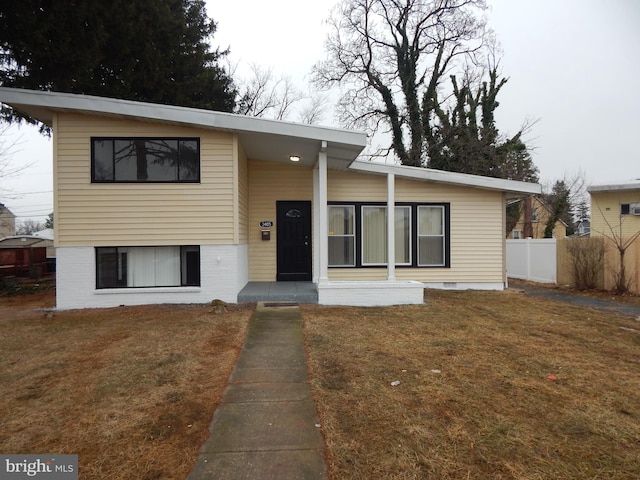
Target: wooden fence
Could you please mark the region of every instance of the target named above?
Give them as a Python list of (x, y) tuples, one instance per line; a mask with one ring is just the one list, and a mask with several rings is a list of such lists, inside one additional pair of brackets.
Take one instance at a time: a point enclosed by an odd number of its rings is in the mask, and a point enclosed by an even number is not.
[[(592, 237), (590, 238), (566, 238), (558, 240), (556, 253), (557, 263), (557, 284), (568, 285), (580, 287), (580, 275), (576, 275), (576, 270), (582, 264), (582, 277), (591, 270), (594, 277), (595, 287), (600, 289), (615, 290), (617, 276), (620, 270), (620, 254), (613, 241), (605, 237)], [(626, 249), (624, 259), (626, 274), (627, 284), (631, 292), (640, 294), (640, 238), (637, 239)]]

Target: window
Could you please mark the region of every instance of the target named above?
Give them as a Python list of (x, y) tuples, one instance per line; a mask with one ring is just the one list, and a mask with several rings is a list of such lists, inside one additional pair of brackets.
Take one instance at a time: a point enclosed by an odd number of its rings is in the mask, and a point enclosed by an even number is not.
[(200, 286), (200, 250), (199, 246), (164, 246), (160, 247), (96, 247), (96, 289), (108, 288), (163, 287), (184, 286)]
[(520, 230), (514, 229), (512, 234), (512, 238), (515, 239), (522, 239), (522, 231)]
[(620, 214), (623, 215), (640, 215), (640, 203), (631, 203), (629, 204), (621, 204), (620, 207)]
[[(361, 248), (362, 254), (362, 265), (387, 265), (387, 206), (361, 206), (362, 242)], [(395, 264), (400, 265), (407, 265), (411, 263), (411, 206), (395, 206)]]
[(538, 208), (532, 208), (531, 213), (531, 221), (533, 222), (537, 222), (539, 221)]
[(382, 206), (362, 206), (362, 233), (361, 237), (362, 241), (362, 265), (383, 265), (387, 263), (387, 222), (386, 207)]
[[(354, 203), (350, 205), (328, 205), (329, 225), (329, 267), (370, 267), (387, 265), (387, 205)], [(449, 213), (449, 204), (403, 204), (395, 206), (395, 264), (399, 266), (422, 267), (449, 267), (449, 240), (448, 235)]]
[(418, 266), (445, 266), (445, 239), (444, 216), (444, 206), (418, 206)]
[(199, 182), (200, 176), (200, 158), (199, 139), (193, 138), (175, 139), (169, 138), (92, 138), (92, 182)]
[(328, 266), (355, 266), (355, 206), (328, 206), (328, 219), (329, 217), (328, 262)]

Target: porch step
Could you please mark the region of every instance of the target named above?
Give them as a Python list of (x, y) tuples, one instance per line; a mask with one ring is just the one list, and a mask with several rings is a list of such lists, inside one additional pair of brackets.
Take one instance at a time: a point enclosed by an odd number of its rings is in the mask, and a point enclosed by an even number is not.
[(311, 282), (250, 282), (238, 293), (238, 303), (253, 302), (289, 302), (313, 304), (318, 303), (318, 295), (316, 285)]

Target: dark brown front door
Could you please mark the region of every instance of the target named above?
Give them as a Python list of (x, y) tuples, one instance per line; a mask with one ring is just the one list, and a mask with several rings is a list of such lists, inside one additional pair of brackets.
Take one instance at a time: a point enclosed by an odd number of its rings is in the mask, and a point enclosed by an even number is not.
[(276, 228), (277, 234), (277, 281), (310, 281), (312, 277), (311, 219), (311, 201), (277, 201), (277, 208)]

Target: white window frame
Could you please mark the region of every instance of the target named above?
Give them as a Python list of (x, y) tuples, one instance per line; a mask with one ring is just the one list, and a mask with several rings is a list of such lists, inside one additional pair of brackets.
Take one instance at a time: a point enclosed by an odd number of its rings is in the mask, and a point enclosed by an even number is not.
[[(353, 239), (352, 246), (353, 244), (353, 250), (352, 254), (353, 262), (352, 264), (341, 264), (337, 265), (328, 263), (328, 267), (336, 268), (345, 267), (355, 267), (357, 263), (356, 254), (357, 254), (356, 243), (356, 212), (355, 205), (328, 205), (328, 211), (327, 220), (329, 224), (331, 217), (329, 212), (331, 208), (343, 208), (350, 209), (352, 213), (351, 217), (352, 219), (352, 234), (333, 234), (330, 228), (330, 225), (327, 225), (328, 235), (329, 238), (334, 237), (352, 237)], [(328, 262), (330, 259), (330, 255), (328, 255)]]
[[(417, 267), (445, 267), (447, 259), (446, 244), (446, 240), (447, 234), (446, 230), (445, 209), (444, 205), (418, 205), (417, 210), (417, 253), (416, 251), (417, 259)], [(420, 238), (440, 237), (442, 241), (442, 263), (434, 264), (426, 263), (422, 263), (420, 257)], [(424, 208), (435, 209), (441, 209), (441, 227), (442, 235), (422, 235), (420, 229), (420, 210)]]

